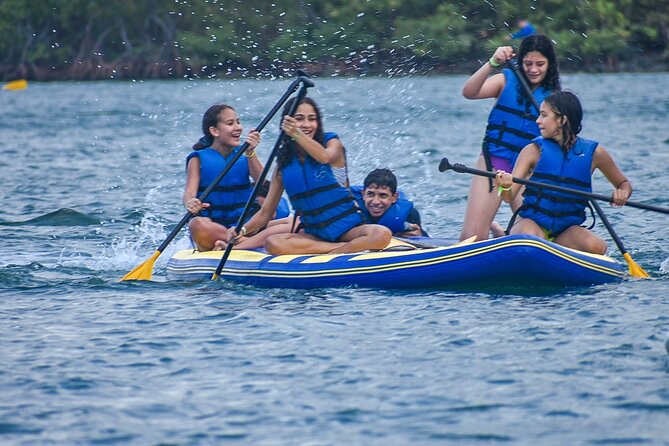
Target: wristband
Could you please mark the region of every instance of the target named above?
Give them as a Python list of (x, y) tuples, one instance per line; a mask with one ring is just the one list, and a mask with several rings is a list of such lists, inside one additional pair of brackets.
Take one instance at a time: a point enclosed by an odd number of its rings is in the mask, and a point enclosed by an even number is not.
[(249, 156), (248, 154), (247, 156), (246, 152), (244, 152), (244, 156), (248, 158), (252, 158), (252, 157), (256, 156), (256, 153), (254, 148)]
[(247, 230), (245, 226), (242, 226), (240, 230), (240, 235), (242, 236), (246, 236), (247, 232)]
[(493, 68), (499, 67), (500, 66), (500, 62), (499, 64), (492, 55), (488, 62)]
[(503, 191), (508, 191), (512, 188), (510, 187), (504, 187), (500, 185), (497, 189), (498, 195), (498, 196), (502, 196), (501, 195)]

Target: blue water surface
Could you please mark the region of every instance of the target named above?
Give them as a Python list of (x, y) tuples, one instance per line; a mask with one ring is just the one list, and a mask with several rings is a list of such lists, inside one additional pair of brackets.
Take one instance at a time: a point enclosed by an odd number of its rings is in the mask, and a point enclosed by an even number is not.
[[(508, 289), (395, 291), (366, 289), (267, 290), (218, 282), (172, 282), (165, 280), (165, 264), (170, 255), (189, 244), (183, 232), (155, 262), (153, 282), (118, 282), (127, 271), (147, 260), (185, 213), (181, 204), (188, 148), (199, 138), (202, 113), (216, 101), (235, 106), (247, 130), (257, 125), (286, 89), (291, 78), (255, 80), (31, 83), (27, 90), (0, 94), (0, 177), (3, 200), (0, 217), (0, 445), (188, 445), (233, 444), (275, 445), (540, 444), (669, 444), (669, 364), (665, 343), (669, 337), (669, 250), (663, 235), (669, 216), (631, 208), (603, 208), (634, 259), (654, 277), (650, 280), (628, 279), (624, 283), (572, 289)], [(317, 78), (310, 94), (323, 106), (325, 129), (338, 132), (347, 149), (352, 181), (358, 184), (373, 167), (391, 167), (399, 177), (400, 187), (416, 202), (430, 235), (455, 241), (459, 234), (470, 176), (436, 170), (441, 157), (474, 166), (491, 101), (466, 101), (460, 94), (465, 75), (422, 78)], [(669, 207), (666, 176), (669, 154), (669, 73), (650, 74), (564, 74), (563, 85), (581, 96), (585, 110), (583, 137), (601, 141), (636, 187), (633, 200)], [(266, 127), (258, 153), (265, 160), (278, 134), (277, 118)], [(607, 195), (612, 188), (601, 174), (594, 174), (594, 191)], [(497, 218), (505, 225), (511, 213), (504, 207)], [(609, 254), (624, 261), (611, 241)], [(604, 227), (594, 229), (608, 240)]]

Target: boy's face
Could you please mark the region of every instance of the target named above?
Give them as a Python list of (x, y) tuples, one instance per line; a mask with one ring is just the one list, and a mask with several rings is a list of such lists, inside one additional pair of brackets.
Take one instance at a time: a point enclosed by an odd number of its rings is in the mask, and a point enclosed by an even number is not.
[(372, 217), (377, 218), (381, 217), (398, 199), (398, 192), (392, 193), (390, 188), (386, 186), (378, 187), (373, 183), (363, 190), (363, 199), (365, 206)]

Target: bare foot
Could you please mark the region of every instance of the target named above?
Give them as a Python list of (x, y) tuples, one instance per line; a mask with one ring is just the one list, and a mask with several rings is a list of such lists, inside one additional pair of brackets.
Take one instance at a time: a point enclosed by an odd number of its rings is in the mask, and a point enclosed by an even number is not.
[(212, 251), (222, 251), (226, 249), (228, 244), (228, 243), (222, 240), (216, 240), (212, 249)]
[(494, 221), (493, 221), (490, 228), (493, 238), (496, 238), (501, 237), (506, 235), (504, 229), (498, 222)]

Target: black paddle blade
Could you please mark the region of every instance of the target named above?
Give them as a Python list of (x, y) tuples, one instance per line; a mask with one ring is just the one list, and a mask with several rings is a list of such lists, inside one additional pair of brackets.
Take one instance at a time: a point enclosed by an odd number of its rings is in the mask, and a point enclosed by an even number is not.
[(439, 164), (439, 171), (442, 172), (443, 172), (452, 168), (452, 165), (451, 165), (446, 157), (444, 157)]
[(304, 84), (306, 88), (310, 88), (314, 86), (315, 84), (309, 79), (309, 75), (303, 70), (302, 69), (298, 69), (297, 71), (297, 75), (300, 81)]

